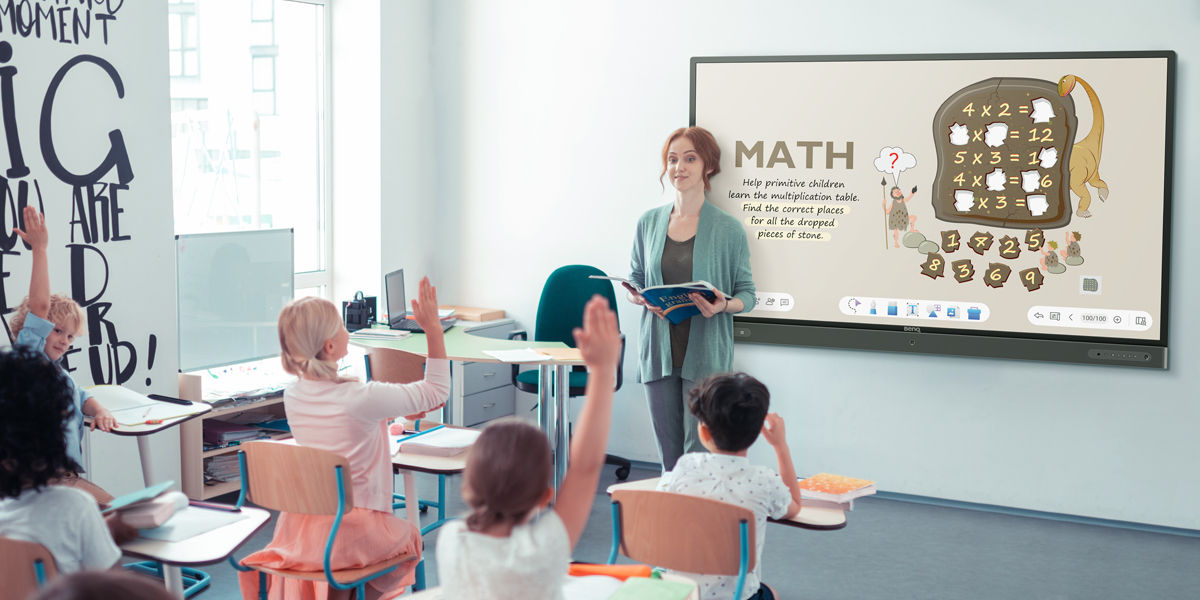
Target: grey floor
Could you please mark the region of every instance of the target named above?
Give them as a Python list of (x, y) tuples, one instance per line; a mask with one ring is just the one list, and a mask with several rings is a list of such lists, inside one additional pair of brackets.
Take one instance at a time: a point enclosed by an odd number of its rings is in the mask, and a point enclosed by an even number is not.
[[(775, 525), (768, 527), (763, 563), (764, 579), (785, 598), (838, 599), (897, 598), (999, 599), (1120, 598), (1200, 598), (1200, 538), (1081, 524), (873, 498), (858, 501), (845, 529), (829, 532), (810, 531)], [(591, 518), (573, 558), (588, 562), (605, 562), (608, 552), (611, 528), (606, 487), (616, 481), (610, 466), (602, 476)], [(233, 569), (224, 563), (206, 568), (213, 580), (211, 587), (194, 597), (200, 600), (230, 600), (240, 598)], [(437, 532), (425, 536), (428, 585), (437, 584), (436, 554)], [(447, 488), (452, 515), (463, 511), (456, 478), (451, 478)], [(263, 547), (270, 540), (270, 523), (236, 555)], [(636, 468), (629, 479), (653, 478), (658, 472)], [(423, 495), (437, 489), (432, 477), (419, 482)]]

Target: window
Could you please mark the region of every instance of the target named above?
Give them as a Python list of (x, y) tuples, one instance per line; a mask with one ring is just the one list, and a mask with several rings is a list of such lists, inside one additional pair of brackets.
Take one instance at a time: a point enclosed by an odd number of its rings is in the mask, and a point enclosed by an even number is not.
[(169, 60), (171, 77), (197, 77), (199, 73), (199, 54), (197, 46), (197, 30), (196, 3), (191, 1), (172, 0), (169, 6), (168, 22), (169, 34)]
[(173, 182), (176, 233), (198, 233), (258, 228), (292, 228), (295, 232), (296, 289), (329, 289), (328, 265), (331, 242), (329, 194), (328, 11), (327, 0), (257, 0), (232, 2), (220, 0), (170, 1)]

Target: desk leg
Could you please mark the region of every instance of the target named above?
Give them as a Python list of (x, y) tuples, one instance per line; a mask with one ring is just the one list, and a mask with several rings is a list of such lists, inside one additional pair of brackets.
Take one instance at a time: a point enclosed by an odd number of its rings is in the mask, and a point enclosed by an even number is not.
[(563, 365), (554, 365), (554, 390), (553, 421), (552, 425), (554, 454), (554, 488), (556, 493), (567, 471), (569, 452), (569, 430), (566, 417), (566, 400), (568, 396), (569, 385), (567, 367)]
[[(140, 435), (136, 437), (143, 476), (144, 485), (148, 487), (152, 484), (153, 462), (151, 449), (149, 443), (150, 435)], [(182, 572), (180, 566), (162, 564), (163, 577), (167, 590), (175, 597), (180, 598), (184, 597)]]
[(416, 527), (419, 531), (421, 527), (419, 516), (419, 507), (420, 503), (415, 474), (412, 470), (403, 470), (404, 492), (406, 511), (406, 519)]
[(144, 485), (148, 487), (152, 485), (152, 452), (149, 445), (149, 435), (140, 435), (136, 437), (143, 476)]
[(184, 596), (183, 581), (180, 567), (171, 565), (163, 565), (163, 577), (165, 585), (168, 591), (173, 597), (182, 599)]

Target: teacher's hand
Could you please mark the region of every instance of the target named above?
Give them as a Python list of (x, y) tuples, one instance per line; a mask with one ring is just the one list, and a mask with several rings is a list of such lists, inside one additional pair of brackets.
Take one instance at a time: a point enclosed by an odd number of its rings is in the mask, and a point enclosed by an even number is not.
[(702, 294), (697, 292), (689, 293), (689, 297), (695, 304), (705, 318), (710, 318), (715, 315), (726, 311), (730, 302), (720, 292), (715, 300), (711, 302)]
[(627, 294), (627, 299), (632, 303), (636, 305), (642, 306), (660, 318), (665, 319), (665, 316), (662, 309), (647, 302), (643, 296), (632, 291)]

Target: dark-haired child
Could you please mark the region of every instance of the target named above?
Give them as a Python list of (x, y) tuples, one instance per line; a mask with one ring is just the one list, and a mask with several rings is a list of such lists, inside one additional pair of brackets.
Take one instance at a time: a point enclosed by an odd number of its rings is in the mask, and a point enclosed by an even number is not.
[[(25, 230), (13, 229), (31, 248), (32, 262), (29, 294), (17, 308), (10, 322), (16, 341), (13, 347), (27, 347), (43, 354), (56, 364), (69, 349), (73, 341), (84, 329), (84, 317), (82, 309), (70, 297), (50, 294), (49, 273), (47, 254), (48, 233), (43, 216), (33, 206), (26, 206), (23, 212)], [(63, 434), (68, 454), (78, 466), (76, 472), (82, 472), (82, 461), (81, 443), (83, 435), (83, 415), (94, 417), (92, 427), (108, 431), (118, 425), (110, 412), (84, 390), (77, 387), (73, 380), (60, 368), (60, 376), (70, 388), (73, 399), (70, 411), (63, 416), (66, 426)]]
[[(756, 567), (746, 577), (741, 600), (773, 600), (774, 596), (769, 587), (761, 583), (761, 559), (767, 518), (783, 519), (795, 516), (800, 510), (800, 490), (787, 444), (784, 423), (779, 415), (769, 412), (769, 392), (763, 383), (744, 373), (714, 375), (700, 382), (691, 394), (690, 410), (697, 417), (699, 440), (711, 453), (689, 453), (680, 458), (673, 471), (666, 473), (658, 485), (661, 490), (710, 498), (751, 509), (756, 516), (755, 537)], [(736, 585), (736, 576), (703, 575), (686, 573), (700, 584), (702, 598), (728, 598)], [(746, 452), (761, 433), (776, 452), (779, 473), (766, 467), (750, 465)]]
[(172, 600), (173, 597), (160, 582), (146, 577), (119, 571), (93, 571), (77, 573), (58, 578), (41, 590), (30, 600)]
[(73, 395), (62, 380), (61, 370), (40, 353), (27, 348), (17, 348), (10, 352), (0, 352), (0, 426), (0, 535), (41, 544), (50, 551), (61, 574), (87, 569), (108, 569), (120, 558), (121, 553), (114, 542), (113, 534), (122, 542), (137, 533), (114, 517), (106, 524), (93, 497), (84, 491), (51, 483), (79, 470), (78, 465), (68, 452), (64, 440), (65, 417), (74, 407)]
[(608, 308), (606, 300), (598, 296), (589, 301), (584, 311), (583, 328), (574, 330), (575, 341), (589, 370), (585, 401), (571, 440), (569, 467), (551, 511), (544, 510), (554, 498), (551, 453), (546, 435), (536, 427), (514, 418), (497, 421), (485, 428), (470, 451), (462, 482), (462, 495), (471, 511), (467, 518), (446, 524), (439, 535), (437, 549), (439, 580), (444, 597), (462, 600), (521, 598), (556, 600), (562, 598), (571, 552), (580, 538), (592, 506), (607, 443), (620, 342), (615, 313)]

